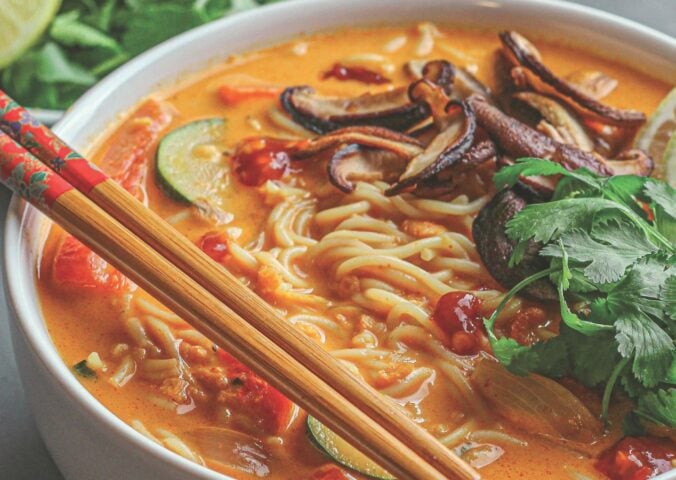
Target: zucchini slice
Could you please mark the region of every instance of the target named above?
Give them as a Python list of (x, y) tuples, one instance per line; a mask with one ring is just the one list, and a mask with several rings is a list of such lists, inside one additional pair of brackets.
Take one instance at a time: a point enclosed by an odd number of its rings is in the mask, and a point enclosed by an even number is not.
[(343, 466), (374, 479), (381, 480), (396, 480), (391, 475), (340, 437), (334, 433), (312, 416), (307, 416), (307, 429), (310, 437), (314, 444), (325, 454), (337, 463)]
[(193, 121), (170, 132), (161, 141), (156, 152), (156, 176), (158, 185), (170, 197), (182, 203), (192, 204), (201, 199), (205, 199), (215, 194), (226, 172), (225, 163), (220, 153), (223, 149), (223, 143), (225, 136), (225, 121), (219, 118)]

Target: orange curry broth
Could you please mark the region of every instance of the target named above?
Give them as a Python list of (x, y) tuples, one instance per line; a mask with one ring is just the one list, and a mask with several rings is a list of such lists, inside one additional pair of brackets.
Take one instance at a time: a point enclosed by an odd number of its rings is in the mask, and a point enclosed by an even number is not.
[[(383, 46), (394, 37), (408, 33), (411, 37), (404, 47), (388, 56), (398, 68), (390, 77), (395, 85), (407, 83), (410, 79), (399, 67), (415, 56), (415, 28), (379, 27), (366, 30), (349, 30), (311, 36), (253, 53), (234, 56), (198, 77), (193, 77), (177, 86), (157, 93), (156, 97), (168, 101), (176, 111), (168, 131), (200, 118), (223, 117), (227, 122), (227, 147), (232, 149), (242, 138), (275, 132), (264, 114), (277, 99), (267, 97), (251, 99), (228, 107), (217, 96), (218, 87), (239, 75), (253, 77), (273, 85), (286, 86), (310, 84), (321, 93), (342, 96), (352, 96), (365, 91), (380, 91), (388, 85), (365, 85), (354, 81), (322, 80), (320, 75), (342, 58), (354, 53), (373, 52), (384, 53)], [(85, 295), (64, 291), (50, 281), (51, 260), (63, 232), (55, 226), (45, 246), (38, 282), (40, 300), (50, 334), (65, 363), (71, 367), (95, 350), (105, 359), (114, 344), (128, 340), (119, 320), (120, 307), (108, 296), (99, 294)], [(599, 70), (620, 81), (617, 89), (603, 101), (619, 107), (637, 109), (649, 114), (668, 91), (668, 85), (613, 61), (602, 59), (587, 52), (540, 40), (535, 36), (534, 41), (548, 66), (561, 75), (580, 69)], [(485, 479), (532, 478), (571, 478), (566, 469), (574, 469), (595, 478), (599, 477), (590, 460), (582, 455), (520, 433), (529, 443), (529, 447), (507, 446), (505, 456), (481, 470)], [(180, 432), (201, 425), (214, 425), (210, 412), (198, 408), (187, 414), (168, 416), (166, 410), (145, 400), (148, 388), (143, 382), (131, 382), (119, 390), (104, 380), (81, 380), (86, 388), (113, 413), (126, 422), (139, 418), (150, 429), (161, 427)], [(445, 36), (443, 43), (452, 47), (456, 54), (441, 49), (438, 41), (427, 59), (446, 58), (459, 65), (475, 64), (478, 68), (477, 76), (489, 85), (493, 84), (493, 64), (499, 43), (495, 32), (471, 31), (441, 28)], [(313, 470), (327, 461), (306, 439), (303, 421), (297, 421), (283, 436), (284, 446), (275, 449), (270, 464), (274, 479), (306, 479)], [(254, 239), (263, 227), (271, 208), (263, 204), (256, 189), (243, 186), (233, 179), (226, 199), (227, 209), (235, 215), (231, 225), (244, 229), (239, 245)], [(186, 208), (165, 196), (156, 186), (151, 166), (146, 187), (150, 205), (160, 216), (167, 217)], [(449, 414), (439, 388), (425, 400), (429, 422), (442, 422)], [(181, 223), (181, 231), (193, 241), (212, 228), (204, 221), (195, 219)], [(323, 168), (314, 168), (303, 165), (301, 174), (310, 190), (314, 176), (325, 175)], [(112, 144), (105, 140), (90, 152), (93, 159), (99, 161)], [(300, 56), (294, 54), (293, 47), (299, 42), (307, 42), (307, 54)], [(319, 275), (313, 275), (319, 294), (329, 294)], [(247, 120), (252, 117), (262, 122), (263, 132), (256, 131)], [(613, 435), (604, 443), (612, 443), (618, 436)], [(154, 152), (146, 160), (153, 164)], [(621, 413), (615, 412), (615, 426)], [(239, 477), (244, 475), (220, 468)]]

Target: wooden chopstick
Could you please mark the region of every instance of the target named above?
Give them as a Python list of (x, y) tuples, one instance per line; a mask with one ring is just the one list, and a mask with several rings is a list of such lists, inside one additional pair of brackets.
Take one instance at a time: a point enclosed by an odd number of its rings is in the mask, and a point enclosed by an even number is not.
[[(28, 113), (0, 91), (0, 127), (26, 146), (35, 155), (91, 199), (95, 203), (183, 272), (188, 273), (192, 280), (242, 317), (257, 331), (317, 377), (322, 380), (341, 397), (394, 437), (440, 472), (447, 476), (468, 479), (480, 478), (478, 473), (426, 431), (412, 422), (390, 401), (373, 389), (358, 380), (322, 348), (304, 335), (300, 335), (264, 301), (243, 285), (223, 267), (214, 262), (180, 233), (143, 205), (116, 183), (104, 175), (66, 145), (48, 129), (29, 117)], [(316, 416), (331, 428), (394, 473), (398, 467), (400, 478), (407, 478), (399, 466), (393, 469), (392, 459), (385, 459), (375, 451), (384, 447), (382, 443), (374, 448), (363, 444), (364, 437), (360, 438), (344, 426), (327, 419), (325, 412)], [(217, 322), (209, 326), (208, 337), (220, 344), (230, 346), (224, 343)], [(303, 405), (292, 393), (283, 392), (311, 413), (316, 413), (312, 405)], [(247, 356), (237, 357), (256, 369), (257, 362), (249, 363)], [(114, 264), (124, 258), (110, 256)], [(175, 310), (193, 325), (198, 327), (182, 313)], [(272, 372), (260, 371), (267, 378)], [(14, 128), (6, 128), (6, 123), (11, 123)], [(432, 476), (419, 477), (412, 478), (437, 478)], [(275, 382), (270, 382), (284, 392)], [(241, 355), (233, 350), (235, 356)], [(127, 275), (133, 278), (136, 274)]]

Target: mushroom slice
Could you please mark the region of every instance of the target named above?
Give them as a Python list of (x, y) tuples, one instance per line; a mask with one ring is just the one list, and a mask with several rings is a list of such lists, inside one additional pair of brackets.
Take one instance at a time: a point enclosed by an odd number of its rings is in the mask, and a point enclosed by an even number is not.
[(447, 126), (428, 144), (424, 151), (412, 158), (398, 182), (386, 191), (386, 195), (391, 196), (399, 193), (405, 189), (432, 177), (441, 171), (459, 162), (472, 145), (476, 128), (476, 120), (472, 107), (466, 102), (451, 101), (446, 109), (452, 119), (447, 122)]
[(461, 67), (455, 67), (454, 93), (456, 93), (463, 99), (468, 97), (473, 94), (477, 94), (483, 96), (492, 102), (492, 94), (491, 90), (466, 69)]
[(363, 181), (372, 182), (380, 180), (391, 182), (397, 179), (410, 159), (397, 154), (396, 152), (366, 147), (356, 144), (352, 144), (344, 147), (335, 152), (328, 164), (328, 175), (332, 184), (345, 193), (351, 193), (354, 189), (353, 181)]
[(612, 171), (614, 175), (624, 175), (649, 176), (652, 172), (654, 168), (654, 163), (651, 157), (642, 150), (638, 149), (623, 150), (615, 159), (606, 160), (606, 164)]
[[(327, 97), (319, 95), (309, 85), (285, 88), (280, 97), (281, 104), (296, 122), (311, 131), (321, 134), (347, 126), (366, 125), (383, 127), (398, 131), (405, 131), (411, 128), (429, 116), (429, 109), (426, 104), (412, 102), (409, 96), (407, 87), (402, 87), (389, 91), (373, 94), (367, 93), (351, 98)], [(439, 60), (428, 62), (422, 70), (422, 77), (450, 92), (453, 79), (453, 69), (447, 61)]]
[(287, 88), (281, 93), (280, 100), (282, 105), (295, 121), (307, 129), (320, 134), (351, 125), (372, 125), (384, 127), (400, 131), (406, 130), (423, 120), (430, 114), (426, 105), (412, 103), (409, 99), (406, 86), (389, 91), (375, 94), (367, 93), (353, 98), (325, 97), (317, 94), (311, 87), (305, 86)]
[(465, 101), (471, 105), (475, 113), (477, 122), (495, 142), (499, 148), (513, 158), (528, 157), (546, 158), (559, 163), (570, 170), (584, 167), (600, 175), (611, 175), (612, 171), (604, 164), (602, 157), (590, 152), (584, 151), (577, 147), (558, 142), (512, 117), (507, 115), (480, 96), (473, 95)]
[[(429, 62), (421, 60), (411, 60), (404, 65), (406, 70), (414, 79), (430, 78), (430, 74), (433, 68), (438, 68), (441, 64), (443, 67), (443, 71), (445, 75), (440, 77), (447, 80), (443, 85), (454, 86), (448, 92), (455, 99), (463, 99), (472, 94), (480, 94), (490, 99), (492, 95), (491, 90), (465, 68), (457, 66), (445, 60), (440, 60)], [(438, 81), (434, 83), (443, 84)]]
[(557, 101), (551, 98), (537, 93), (523, 91), (514, 94), (514, 97), (524, 102), (539, 112), (543, 119), (542, 126), (538, 125), (538, 130), (544, 131), (543, 133), (547, 134), (547, 130), (551, 127), (557, 136), (552, 138), (558, 141), (576, 146), (585, 151), (593, 151), (594, 147), (594, 142), (588, 134), (583, 126), (573, 114)]
[[(510, 267), (509, 262), (517, 243), (508, 238), (505, 232), (506, 223), (517, 213), (525, 208), (528, 203), (525, 198), (512, 189), (506, 189), (497, 193), (490, 202), (483, 207), (474, 221), (472, 231), (479, 255), (492, 277), (505, 288), (509, 289), (525, 278), (547, 268), (547, 261), (538, 254), (541, 247), (538, 243), (530, 241), (520, 264)], [(537, 299), (552, 300), (557, 298), (556, 292), (552, 284), (545, 278), (530, 285), (524, 290), (526, 294)]]
[(389, 151), (400, 157), (408, 159), (412, 158), (423, 151), (422, 144), (416, 139), (407, 135), (380, 127), (361, 126), (357, 127), (346, 127), (312, 139), (291, 142), (288, 149), (288, 153), (292, 160), (301, 160), (315, 156), (320, 153), (329, 149), (351, 144), (382, 150)]
[(432, 177), (418, 184), (413, 192), (416, 196), (428, 198), (439, 198), (449, 193), (460, 185), (464, 174), (479, 168), (484, 164), (490, 162), (496, 163), (497, 153), (495, 145), (490, 139), (476, 141), (463, 156), (459, 161)]
[(618, 84), (618, 81), (602, 72), (594, 70), (578, 70), (566, 76), (565, 80), (579, 88), (583, 92), (594, 99), (599, 100), (604, 98), (614, 91)]
[(519, 76), (535, 91), (560, 98), (586, 118), (607, 124), (624, 127), (638, 127), (647, 120), (643, 113), (635, 110), (624, 110), (606, 105), (591, 96), (578, 86), (558, 77), (547, 67), (543, 63), (540, 55), (536, 48), (526, 39), (515, 31), (505, 31), (500, 33), (500, 37), (505, 55), (510, 63), (515, 67), (523, 67), (519, 72)]
[(447, 93), (440, 87), (425, 79), (421, 79), (411, 84), (409, 88), (409, 96), (413, 102), (420, 103), (427, 105), (431, 114), (435, 126), (438, 132), (443, 131), (452, 120), (452, 116), (449, 115), (446, 109), (450, 99)]

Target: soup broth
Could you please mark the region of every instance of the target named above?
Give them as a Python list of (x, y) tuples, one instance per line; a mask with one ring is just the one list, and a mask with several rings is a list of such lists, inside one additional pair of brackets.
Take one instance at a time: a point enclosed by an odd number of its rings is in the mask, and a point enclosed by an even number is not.
[[(489, 317), (506, 291), (491, 278), (476, 254), (471, 229), (473, 219), (495, 192), (487, 170), (466, 175), (445, 200), (419, 198), (409, 193), (388, 197), (383, 181), (358, 182), (351, 193), (340, 192), (327, 178), (325, 158), (283, 163), (278, 170), (253, 169), (241, 159), (241, 141), (252, 137), (307, 138), (315, 135), (292, 121), (279, 104), (278, 95), (285, 86), (308, 85), (324, 96), (351, 97), (367, 92), (382, 92), (411, 83), (408, 61), (446, 59), (466, 69), (491, 88), (497, 89), (496, 57), (499, 41), (494, 32), (421, 25), (351, 29), (303, 37), (263, 50), (234, 56), (209, 71), (153, 95), (133, 111), (89, 154), (92, 159), (277, 309), (301, 333), (319, 342), (365, 381), (395, 401), (416, 422), (475, 464), (485, 479), (604, 478), (594, 467), (597, 455), (620, 439), (622, 418), (632, 405), (618, 397), (611, 407), (610, 430), (589, 446), (566, 445), (508, 422), (478, 393), (470, 377), (475, 364), (490, 351), (485, 335), (470, 337), (471, 347), (465, 350), (434, 313), (441, 296), (452, 290), (470, 294), (476, 318)], [(321, 467), (332, 462), (307, 438), (305, 415), (179, 318), (83, 251), (57, 227), (53, 227), (44, 249), (38, 277), (40, 301), (52, 339), (68, 366), (77, 365), (81, 383), (114, 414), (157, 442), (194, 461), (241, 479), (257, 475), (275, 479), (363, 478), (346, 469), (343, 477), (322, 476)], [(155, 159), (158, 142), (168, 134), (199, 119), (224, 119), (211, 143), (193, 146), (190, 153), (201, 162), (212, 162), (219, 176), (191, 206), (178, 202), (157, 174)], [(652, 112), (671, 86), (626, 66), (565, 45), (538, 39), (537, 46), (550, 68), (563, 76), (581, 70), (600, 71), (617, 81), (617, 86), (603, 101), (613, 106)], [(528, 312), (552, 317), (540, 334), (556, 334), (559, 315), (546, 305), (516, 297), (500, 318), (500, 326), (509, 333), (511, 324)], [(234, 457), (212, 440), (223, 428), (246, 434), (260, 455)], [(561, 383), (595, 415), (599, 414), (601, 393), (565, 379)], [(82, 285), (74, 279), (81, 260), (97, 273)], [(454, 308), (465, 309), (460, 298)]]

